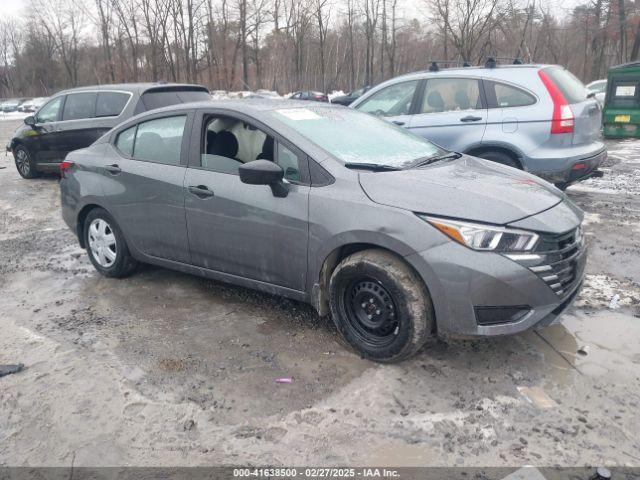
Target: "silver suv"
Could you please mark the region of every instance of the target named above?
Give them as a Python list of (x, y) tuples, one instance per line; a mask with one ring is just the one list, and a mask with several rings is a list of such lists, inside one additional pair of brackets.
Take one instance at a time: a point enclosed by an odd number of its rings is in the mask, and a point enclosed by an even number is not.
[(588, 97), (584, 85), (572, 74), (562, 67), (554, 65), (499, 65), (492, 68), (465, 67), (440, 70), (434, 64), (430, 71), (414, 73), (394, 78), (377, 86), (355, 101), (351, 107), (361, 111), (381, 116), (418, 134), (447, 149), (491, 160), (536, 174), (562, 188), (578, 180), (601, 174), (597, 169), (606, 157), (605, 145), (600, 141), (600, 107), (595, 99)]

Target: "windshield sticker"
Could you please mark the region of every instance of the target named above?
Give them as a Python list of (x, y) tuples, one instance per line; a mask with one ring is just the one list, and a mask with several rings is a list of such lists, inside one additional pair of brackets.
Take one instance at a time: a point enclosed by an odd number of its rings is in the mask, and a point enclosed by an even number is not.
[(631, 97), (635, 96), (636, 89), (636, 85), (622, 85), (616, 87), (615, 96), (618, 97)]
[(284, 109), (276, 110), (276, 112), (292, 120), (298, 121), (301, 120), (315, 120), (323, 118), (312, 111), (305, 108), (297, 108), (295, 109)]

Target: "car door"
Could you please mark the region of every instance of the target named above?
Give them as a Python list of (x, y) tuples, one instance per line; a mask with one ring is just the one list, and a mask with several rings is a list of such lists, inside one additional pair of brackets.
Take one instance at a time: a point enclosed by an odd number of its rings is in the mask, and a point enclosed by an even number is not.
[(66, 95), (60, 95), (53, 98), (39, 109), (35, 116), (35, 124), (30, 135), (25, 138), (25, 142), (38, 164), (42, 164), (55, 163), (59, 162), (60, 155), (57, 146), (57, 142), (62, 111)]
[(414, 79), (400, 82), (381, 88), (359, 103), (354, 108), (360, 111), (378, 116), (399, 126), (409, 126), (412, 117), (411, 112), (413, 111), (421, 83), (420, 80)]
[(138, 251), (150, 256), (190, 264), (190, 259), (185, 216), (183, 184), (186, 170), (188, 142), (192, 113), (185, 111), (173, 111), (165, 114), (147, 117), (139, 123), (119, 129), (112, 135), (111, 150), (105, 157), (103, 191), (110, 210), (117, 220), (127, 239)]
[[(305, 288), (307, 265), (309, 181), (308, 166), (305, 155), (294, 146), (265, 126), (246, 116), (209, 110), (202, 112), (195, 120), (189, 167), (185, 179), (185, 205), (191, 257), (194, 264), (211, 270), (301, 291)], [(239, 179), (238, 166), (258, 158), (275, 161), (283, 167), (288, 194), (283, 198), (275, 197), (269, 186), (244, 184)]]
[(480, 144), (485, 130), (487, 119), (487, 112), (480, 80), (476, 78), (455, 78), (429, 78), (426, 83), (421, 93), (416, 110), (416, 114), (412, 116), (408, 125), (411, 131), (449, 150), (463, 152), (472, 146)]

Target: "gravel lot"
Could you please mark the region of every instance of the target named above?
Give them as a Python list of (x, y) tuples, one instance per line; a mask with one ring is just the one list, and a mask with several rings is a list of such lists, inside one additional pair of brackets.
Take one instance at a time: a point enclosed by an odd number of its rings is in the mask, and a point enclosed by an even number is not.
[[(568, 193), (587, 213), (587, 233), (591, 248), (585, 289), (563, 323), (540, 332), (473, 342), (435, 343), (402, 365), (384, 366), (364, 361), (341, 346), (332, 325), (303, 304), (149, 266), (124, 281), (98, 276), (60, 217), (58, 182), (54, 176), (28, 181), (19, 178), (10, 156), (0, 156), (0, 364), (23, 362), (27, 367), (20, 373), (0, 378), (0, 466), (218, 465), (222, 464), (431, 466), (610, 465), (640, 466), (640, 341), (640, 141), (622, 141), (609, 144), (610, 157), (604, 178), (591, 180), (570, 188)], [(4, 146), (18, 120), (0, 120), (0, 144)], [(292, 385), (275, 384), (280, 376), (294, 377)], [(608, 308), (615, 294), (620, 295), (619, 308)]]

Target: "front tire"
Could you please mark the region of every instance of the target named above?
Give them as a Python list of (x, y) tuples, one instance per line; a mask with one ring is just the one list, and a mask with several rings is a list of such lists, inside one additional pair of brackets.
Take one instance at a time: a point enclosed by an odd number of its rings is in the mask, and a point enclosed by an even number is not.
[(393, 254), (384, 250), (372, 249), (356, 253), (344, 259), (335, 269), (330, 280), (330, 306), (332, 318), (342, 336), (362, 357), (380, 362), (389, 363), (398, 362), (414, 355), (426, 342), (433, 333), (435, 323), (431, 299), (421, 279), (407, 264)]
[(15, 164), (19, 174), (26, 179), (32, 179), (36, 178), (40, 176), (40, 172), (37, 171), (33, 162), (32, 157), (29, 151), (24, 147), (24, 146), (20, 145), (14, 149), (14, 156)]
[(99, 273), (108, 277), (121, 278), (131, 274), (138, 264), (130, 254), (123, 234), (113, 217), (105, 209), (97, 208), (90, 211), (85, 220), (83, 233), (86, 249), (91, 262)]

